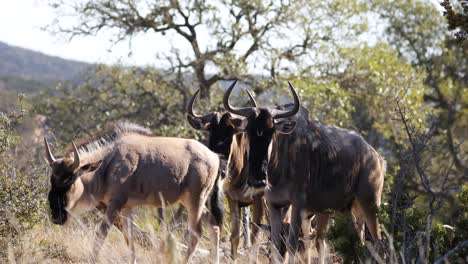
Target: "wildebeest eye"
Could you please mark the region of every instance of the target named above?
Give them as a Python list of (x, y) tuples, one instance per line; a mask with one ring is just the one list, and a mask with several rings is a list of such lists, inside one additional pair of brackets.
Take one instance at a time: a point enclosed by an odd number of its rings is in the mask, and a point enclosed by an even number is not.
[(80, 168), (83, 170), (88, 170), (90, 167), (90, 165), (88, 164), (85, 165)]

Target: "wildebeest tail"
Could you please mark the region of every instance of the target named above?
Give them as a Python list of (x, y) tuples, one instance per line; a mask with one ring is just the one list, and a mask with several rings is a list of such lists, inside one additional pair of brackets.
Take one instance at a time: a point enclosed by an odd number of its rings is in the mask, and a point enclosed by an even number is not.
[(213, 215), (215, 222), (216, 225), (222, 227), (222, 225), (224, 218), (224, 214), (225, 208), (224, 208), (222, 188), (221, 186), (222, 182), (222, 176), (226, 168), (226, 162), (223, 161), (223, 159), (220, 159), (220, 164), (217, 175), (214, 187), (213, 188), (209, 198), (210, 204), (210, 210), (212, 215)]

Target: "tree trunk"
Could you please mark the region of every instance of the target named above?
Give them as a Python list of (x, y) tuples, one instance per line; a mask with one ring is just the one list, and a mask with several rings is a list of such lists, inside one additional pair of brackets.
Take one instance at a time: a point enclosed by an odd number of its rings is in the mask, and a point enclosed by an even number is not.
[(200, 91), (200, 95), (201, 99), (208, 100), (206, 101), (211, 102), (210, 99), (210, 86), (207, 85), (206, 82), (199, 82)]
[(196, 65), (195, 64), (194, 69), (200, 91), (200, 97), (201, 99), (208, 100), (209, 103), (210, 101), (210, 89), (211, 85), (210, 84), (206, 78), (205, 73), (205, 65), (204, 63), (200, 63)]

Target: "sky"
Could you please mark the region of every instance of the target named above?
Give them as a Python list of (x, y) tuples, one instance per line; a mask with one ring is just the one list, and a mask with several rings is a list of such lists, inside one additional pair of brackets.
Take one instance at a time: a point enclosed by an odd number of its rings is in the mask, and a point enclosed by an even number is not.
[[(52, 8), (48, 7), (47, 0), (0, 0), (0, 40), (14, 46), (18, 46), (65, 58), (94, 63), (121, 63), (126, 65), (155, 66), (161, 67), (165, 65), (156, 65), (156, 51), (169, 52), (171, 45), (178, 45), (157, 34), (152, 34), (138, 35), (133, 38), (130, 49), (128, 40), (113, 45), (110, 41), (111, 35), (109, 32), (90, 37), (75, 37), (71, 41), (63, 36), (59, 36), (53, 35), (42, 29), (44, 27), (54, 22), (57, 17)], [(60, 19), (60, 24), (66, 26), (67, 21)], [(438, 0), (429, 0), (439, 7)], [(129, 57), (129, 51), (133, 53)]]
[(124, 41), (118, 44), (114, 45), (109, 41), (111, 34), (101, 34), (91, 37), (76, 37), (70, 41), (63, 36), (55, 36), (41, 29), (45, 26), (53, 22), (56, 17), (55, 13), (48, 5), (46, 0), (0, 0), (0, 41), (5, 42), (11, 45), (18, 46), (65, 58), (94, 63), (96, 62), (105, 63), (120, 63), (134, 65), (150, 65), (154, 66), (156, 50), (169, 50), (170, 44), (158, 35), (154, 34), (148, 34), (144, 36), (136, 36), (132, 42), (132, 56), (128, 56), (130, 50), (128, 41)]

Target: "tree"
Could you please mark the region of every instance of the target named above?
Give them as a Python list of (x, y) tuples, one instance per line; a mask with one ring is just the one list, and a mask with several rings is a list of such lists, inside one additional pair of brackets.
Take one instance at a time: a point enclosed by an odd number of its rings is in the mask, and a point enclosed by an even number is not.
[(302, 64), (312, 65), (314, 61), (310, 59), (312, 48), (326, 45), (331, 46), (335, 43), (351, 37), (365, 30), (362, 23), (365, 19), (362, 13), (362, 5), (357, 0), (339, 1), (273, 1), (224, 0), (220, 1), (179, 0), (145, 2), (132, 0), (86, 1), (73, 1), (53, 0), (50, 5), (55, 8), (59, 17), (69, 13), (79, 21), (75, 25), (63, 27), (59, 22), (49, 26), (49, 31), (68, 35), (72, 37), (80, 35), (95, 35), (106, 30), (113, 30), (116, 34), (114, 41), (119, 42), (141, 33), (154, 33), (177, 42), (178, 46), (173, 48), (169, 54), (158, 54), (158, 60), (164, 60), (171, 65), (168, 70), (175, 78), (172, 87), (183, 93), (186, 102), (188, 90), (185, 79), (188, 73), (193, 74), (201, 91), (202, 98), (210, 98), (209, 90), (219, 80), (239, 79), (253, 82), (253, 75), (267, 73), (272, 77), (295, 70), (295, 65)]
[(389, 23), (386, 32), (389, 43), (397, 49), (401, 57), (411, 62), (413, 66), (425, 72), (426, 76), (424, 83), (428, 88), (424, 95), (426, 103), (431, 104), (438, 114), (438, 131), (444, 136), (443, 143), (454, 162), (459, 175), (468, 175), (468, 169), (463, 163), (461, 159), (460, 146), (464, 140), (464, 134), (459, 132), (466, 128), (466, 123), (462, 117), (468, 98), (462, 95), (468, 86), (468, 79), (465, 73), (468, 71), (467, 49), (455, 43), (447, 34), (444, 29), (443, 18), (433, 5), (415, 0), (410, 1), (395, 1), (394, 5), (389, 5), (382, 1), (375, 4), (374, 9)]
[(445, 9), (444, 16), (446, 16), (448, 24), (448, 29), (451, 31), (456, 31), (455, 35), (460, 42), (468, 38), (468, 1), (464, 0), (453, 1), (457, 3), (454, 9), (454, 6), (450, 0), (445, 0), (439, 4)]
[(89, 136), (109, 122), (120, 120), (129, 120), (150, 128), (158, 135), (171, 136), (193, 136), (194, 131), (185, 126), (184, 106), (181, 93), (173, 90), (158, 71), (150, 68), (124, 68), (117, 66), (98, 65), (83, 76), (84, 81), (78, 85), (71, 83), (59, 83), (55, 97), (50, 97), (48, 93), (42, 94), (35, 98), (35, 112), (47, 117), (47, 124), (54, 136), (59, 138), (61, 143), (70, 144), (71, 140), (80, 137)]

